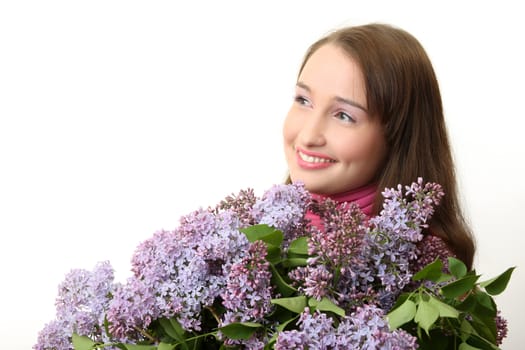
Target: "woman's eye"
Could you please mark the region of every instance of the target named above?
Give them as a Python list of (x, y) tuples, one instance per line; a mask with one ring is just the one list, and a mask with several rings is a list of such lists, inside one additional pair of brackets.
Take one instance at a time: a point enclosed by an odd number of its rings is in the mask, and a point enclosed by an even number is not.
[(309, 101), (304, 97), (300, 95), (298, 95), (294, 97), (295, 102), (296, 102), (301, 105), (309, 105)]
[(355, 120), (350, 114), (343, 112), (339, 112), (334, 116), (339, 119), (345, 122), (354, 123), (355, 121)]

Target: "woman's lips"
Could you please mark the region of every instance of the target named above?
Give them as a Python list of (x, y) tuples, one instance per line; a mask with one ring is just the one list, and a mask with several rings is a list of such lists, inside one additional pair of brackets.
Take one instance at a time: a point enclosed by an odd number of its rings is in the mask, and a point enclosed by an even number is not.
[(297, 161), (298, 165), (302, 168), (309, 169), (323, 169), (329, 167), (335, 163), (336, 161), (325, 155), (315, 152), (308, 151), (298, 148), (296, 149)]

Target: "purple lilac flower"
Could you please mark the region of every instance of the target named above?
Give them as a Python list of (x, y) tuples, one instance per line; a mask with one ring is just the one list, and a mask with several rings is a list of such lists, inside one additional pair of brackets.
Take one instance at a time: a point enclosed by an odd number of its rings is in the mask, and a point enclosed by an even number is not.
[(358, 307), (350, 316), (343, 319), (336, 330), (336, 344), (334, 349), (346, 349), (365, 350), (386, 349), (409, 350), (418, 348), (417, 342), (417, 338), (409, 334), (403, 330), (398, 330), (390, 331), (388, 324), (385, 319), (385, 314), (383, 310), (373, 305), (365, 305), (362, 307)]
[(379, 215), (370, 219), (370, 229), (366, 236), (365, 246), (367, 250), (366, 254), (371, 258), (371, 263), (367, 270), (380, 279), (382, 287), (381, 296), (382, 305), (388, 309), (396, 295), (411, 281), (412, 273), (409, 263), (417, 258), (417, 248), (416, 243), (423, 238), (422, 230), (427, 227), (427, 223), (434, 211), (434, 207), (438, 205), (443, 194), (440, 186), (433, 183), (428, 183), (424, 185), (420, 177), (418, 182), (406, 187), (406, 192), (404, 196), (401, 185), (396, 189), (387, 189), (382, 193), (385, 198), (383, 209)]
[[(92, 273), (76, 269), (66, 278), (57, 301), (57, 319), (46, 325), (40, 334), (35, 350), (71, 349), (70, 336), (73, 331), (100, 341), (109, 341), (102, 326), (106, 310), (113, 340), (134, 343), (143, 340), (151, 322), (160, 317), (176, 317), (184, 329), (198, 331), (202, 328), (200, 316), (203, 309), (209, 307), (222, 298), (226, 313), (222, 315), (221, 325), (246, 321), (269, 324), (265, 317), (272, 311), (269, 263), (265, 260), (266, 246), (261, 241), (250, 244), (238, 228), (254, 224), (268, 224), (285, 233), (285, 245), (298, 236), (310, 236), (308, 266), (298, 268), (290, 273), (290, 277), (301, 292), (318, 299), (327, 297), (353, 314), (336, 322), (325, 314), (306, 310), (300, 317), (298, 330), (280, 332), (275, 349), (307, 348), (312, 349), (410, 349), (415, 348), (415, 339), (403, 331), (389, 332), (382, 310), (373, 305), (389, 309), (398, 293), (406, 285), (412, 274), (409, 264), (421, 250), (417, 244), (443, 194), (438, 184), (423, 184), (420, 178), (417, 183), (407, 186), (403, 195), (402, 187), (384, 190), (385, 202), (381, 214), (368, 222), (355, 204), (337, 205), (334, 201), (313, 202), (302, 184), (272, 186), (259, 200), (251, 190), (241, 191), (237, 197), (228, 197), (214, 209), (198, 210), (181, 218), (180, 227), (172, 231), (159, 231), (139, 246), (132, 259), (132, 277), (123, 285), (113, 285), (113, 273), (108, 264), (102, 264)], [(248, 349), (262, 349), (268, 340), (264, 334), (256, 333), (251, 339), (244, 341), (225, 340), (226, 345), (238, 344)], [(308, 207), (323, 219), (323, 232), (308, 223), (303, 216)], [(507, 328), (501, 327), (502, 335)], [(498, 323), (505, 325), (501, 318)]]
[(59, 286), (59, 294), (56, 302), (57, 318), (64, 321), (71, 326), (74, 331), (81, 335), (99, 335), (95, 327), (103, 323), (104, 316), (104, 312), (109, 302), (109, 298), (113, 288), (113, 281), (114, 277), (112, 268), (108, 262), (102, 262), (97, 264), (92, 272), (87, 270), (79, 269), (72, 270), (66, 277), (65, 281)]
[(289, 276), (295, 286), (297, 286), (300, 292), (304, 292), (305, 295), (315, 298), (319, 300), (326, 296), (331, 298), (333, 289), (333, 274), (324, 264), (314, 265), (318, 261), (314, 258), (312, 259), (308, 259), (308, 266), (304, 267), (299, 267), (289, 272)]
[(71, 342), (71, 333), (68, 326), (63, 322), (57, 320), (53, 320), (45, 325), (43, 329), (38, 334), (37, 344), (33, 346), (33, 350), (74, 350)]
[(92, 271), (77, 269), (72, 270), (66, 275), (65, 279), (59, 286), (59, 292), (56, 302), (56, 320), (48, 323), (39, 335), (37, 344), (33, 347), (38, 350), (49, 349), (71, 349), (71, 337), (74, 332), (80, 335), (89, 336), (96, 341), (106, 341), (108, 337), (102, 326), (111, 295), (114, 289), (113, 281), (114, 277), (111, 265), (107, 261), (98, 263)]
[(333, 319), (325, 314), (317, 311), (313, 314), (311, 314), (309, 308), (305, 308), (305, 311), (301, 314), (298, 322), (299, 328), (298, 330), (285, 331), (279, 333), (274, 348), (276, 350), (306, 349), (323, 350), (334, 349), (336, 342), (336, 334)]
[(444, 241), (440, 238), (436, 236), (430, 235), (425, 235), (421, 241), (417, 242), (416, 247), (416, 253), (419, 258), (411, 263), (411, 269), (413, 273), (420, 271), (423, 267), (431, 263), (437, 259), (440, 259), (444, 265), (444, 270), (448, 270), (448, 257), (454, 257), (455, 255), (448, 247)]
[(154, 292), (145, 282), (133, 277), (128, 279), (127, 283), (118, 286), (111, 301), (107, 316), (109, 323), (109, 329), (114, 340), (124, 342), (133, 340), (133, 342), (144, 340), (144, 338), (140, 331), (148, 326), (158, 314), (158, 309), (155, 304)]
[(281, 184), (273, 186), (263, 194), (262, 198), (256, 201), (251, 213), (256, 223), (261, 224), (266, 224), (282, 231), (285, 237), (286, 241), (292, 240), (300, 235), (304, 235), (304, 231), (306, 223), (304, 216), (306, 209), (311, 197), (301, 182), (288, 185)]
[(334, 201), (327, 199), (316, 208), (322, 211), (321, 214), (324, 224), (324, 233), (319, 230), (312, 232), (309, 242), (309, 254), (316, 257), (326, 265), (333, 268), (348, 267), (352, 261), (352, 257), (359, 251), (365, 231), (364, 221), (365, 217), (363, 213), (355, 203), (345, 203), (341, 205), (337, 205)]
[(112, 303), (108, 315), (111, 325), (111, 329), (120, 339), (134, 333), (134, 330), (146, 328), (152, 320), (161, 317), (176, 317), (183, 328), (187, 330), (201, 330), (200, 314), (203, 308), (212, 305), (226, 284), (227, 272), (232, 264), (244, 256), (249, 244), (245, 236), (237, 230), (239, 222), (235, 214), (228, 210), (215, 214), (210, 211), (201, 209), (181, 218), (181, 224), (175, 231), (159, 231), (150, 239), (142, 243), (137, 249), (132, 260), (132, 269), (134, 275), (125, 286), (118, 290)]
[(508, 332), (508, 322), (501, 314), (500, 310), (497, 311), (496, 320), (496, 329), (497, 333), (496, 338), (496, 345), (501, 345), (503, 341), (507, 336)]
[(222, 211), (229, 210), (234, 212), (238, 216), (240, 224), (240, 227), (246, 227), (255, 224), (254, 220), (251, 213), (253, 207), (256, 202), (257, 198), (254, 193), (253, 189), (250, 188), (241, 190), (237, 195), (230, 195), (226, 197), (216, 206), (211, 211), (217, 214)]
[[(247, 321), (265, 323), (264, 319), (273, 309), (271, 302), (272, 295), (271, 274), (269, 267), (269, 263), (266, 259), (267, 249), (265, 242), (257, 241), (250, 245), (247, 256), (232, 266), (229, 273), (225, 290), (221, 295), (223, 301), (222, 304), (227, 309), (220, 326), (224, 326), (234, 322), (243, 322)], [(238, 344), (242, 344), (250, 349), (261, 348), (265, 345), (255, 336), (247, 342), (227, 339), (224, 343), (229, 345)]]
[(417, 339), (402, 330), (389, 331), (383, 310), (373, 306), (366, 305), (357, 309), (351, 315), (342, 319), (336, 327), (334, 320), (326, 315), (317, 311), (311, 314), (307, 308), (301, 315), (298, 323), (299, 329), (279, 333), (275, 346), (275, 350), (301, 349), (336, 350), (373, 350), (377, 349), (406, 350), (417, 349)]
[(340, 304), (345, 300), (350, 300), (347, 294), (357, 295), (356, 293), (365, 291), (367, 288), (357, 291), (356, 286), (368, 283), (372, 278), (363, 272), (366, 266), (362, 251), (363, 238), (366, 231), (364, 220), (365, 216), (356, 204), (350, 203), (340, 205), (329, 199), (319, 202), (313, 202), (310, 208), (324, 220), (324, 231), (315, 228), (311, 228), (311, 235), (308, 242), (309, 254), (313, 257), (308, 260), (308, 266), (295, 269), (290, 272), (289, 276), (297, 287), (308, 296), (318, 299), (326, 296)]

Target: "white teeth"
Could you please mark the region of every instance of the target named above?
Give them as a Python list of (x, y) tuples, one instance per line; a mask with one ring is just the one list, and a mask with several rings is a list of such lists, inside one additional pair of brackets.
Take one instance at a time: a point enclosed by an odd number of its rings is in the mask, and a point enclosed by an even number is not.
[(315, 157), (307, 155), (301, 152), (298, 152), (299, 155), (301, 159), (307, 162), (312, 163), (327, 163), (334, 162), (334, 161), (330, 159), (324, 158)]

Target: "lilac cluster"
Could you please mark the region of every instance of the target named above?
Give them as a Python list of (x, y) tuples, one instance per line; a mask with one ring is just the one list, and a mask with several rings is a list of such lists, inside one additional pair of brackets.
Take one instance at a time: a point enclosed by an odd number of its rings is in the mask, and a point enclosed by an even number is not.
[(495, 320), (497, 333), (496, 336), (496, 343), (497, 345), (501, 345), (503, 341), (507, 336), (508, 332), (508, 321), (501, 315), (501, 311), (499, 310), (498, 309), (497, 314)]
[(345, 299), (352, 299), (345, 294), (350, 293), (355, 297), (356, 286), (366, 283), (370, 278), (364, 271), (365, 266), (362, 254), (362, 243), (366, 230), (364, 215), (355, 203), (346, 203), (342, 205), (338, 205), (329, 198), (321, 202), (312, 203), (311, 209), (323, 219), (324, 231), (312, 227), (308, 244), (308, 254), (313, 257), (308, 259), (308, 266), (295, 269), (290, 272), (289, 276), (305, 295), (320, 299), (326, 296), (340, 303)]
[[(214, 208), (198, 210), (181, 218), (179, 227), (171, 231), (161, 230), (138, 246), (132, 258), (132, 276), (125, 283), (111, 285), (111, 291), (98, 292), (103, 287), (110, 288), (103, 278), (93, 277), (83, 270), (73, 272), (67, 278), (58, 301), (57, 320), (48, 324), (42, 332), (35, 349), (70, 348), (71, 336), (73, 332), (83, 335), (89, 335), (94, 339), (136, 343), (149, 338), (147, 330), (153, 321), (161, 317), (175, 317), (184, 329), (191, 331), (201, 331), (201, 311), (215, 303), (226, 286), (230, 269), (245, 256), (250, 245), (245, 235), (238, 229), (257, 223), (266, 223), (293, 234), (304, 227), (303, 218), (309, 195), (301, 184), (287, 186), (278, 184), (269, 189), (262, 198), (257, 198), (251, 189), (241, 191), (237, 196), (228, 196)], [(246, 295), (247, 301), (264, 295), (260, 285), (253, 295)], [(267, 310), (262, 305), (252, 305), (253, 312), (261, 314)], [(259, 282), (271, 283), (267, 272), (259, 277)], [(111, 339), (103, 331), (106, 316)], [(102, 274), (102, 269), (94, 275)]]
[(371, 275), (378, 277), (381, 283), (379, 300), (382, 306), (387, 309), (391, 306), (394, 299), (403, 288), (411, 281), (412, 273), (410, 262), (417, 258), (417, 242), (423, 238), (422, 230), (427, 227), (427, 222), (434, 212), (434, 207), (438, 205), (443, 195), (440, 185), (433, 183), (424, 184), (420, 177), (417, 182), (407, 187), (404, 195), (401, 186), (396, 189), (387, 189), (383, 192), (384, 200), (383, 209), (379, 215), (370, 219), (369, 231), (365, 237), (364, 246), (366, 250), (365, 255), (369, 257), (370, 264), (367, 268)]
[(407, 350), (418, 349), (417, 338), (400, 329), (391, 331), (385, 318), (385, 314), (384, 310), (372, 305), (365, 305), (357, 308), (351, 315), (344, 318), (337, 328), (338, 334), (341, 338), (338, 344), (339, 348), (369, 350), (378, 349)]
[[(237, 196), (229, 196), (214, 208), (197, 210), (181, 218), (179, 226), (173, 231), (161, 230), (138, 246), (131, 260), (132, 276), (123, 284), (113, 284), (113, 272), (108, 263), (99, 264), (93, 272), (74, 270), (66, 277), (57, 300), (57, 319), (48, 324), (40, 334), (35, 350), (70, 350), (72, 332), (88, 336), (96, 341), (135, 344), (145, 341), (152, 343), (158, 342), (153, 326), (158, 318), (175, 318), (184, 330), (197, 333), (215, 328), (218, 324), (206, 325), (202, 317), (205, 309), (210, 309), (221, 327), (237, 322), (256, 322), (264, 326), (248, 340), (224, 339), (225, 345), (240, 345), (249, 349), (262, 349), (267, 341), (267, 331), (276, 325), (271, 321), (273, 296), (270, 265), (266, 259), (267, 247), (261, 240), (251, 243), (238, 229), (256, 224), (266, 224), (284, 232), (284, 250), (294, 238), (308, 236), (308, 265), (291, 270), (289, 276), (299, 292), (319, 300), (326, 297), (347, 311), (348, 316), (336, 321), (323, 313), (306, 311), (301, 314), (297, 330), (281, 332), (274, 349), (370, 349), (374, 348), (413, 349), (416, 339), (401, 331), (389, 332), (383, 312), (377, 305), (389, 310), (393, 299), (411, 277), (410, 263), (418, 251), (416, 244), (422, 237), (421, 232), (443, 194), (440, 187), (434, 184), (423, 185), (421, 179), (403, 192), (401, 188), (384, 191), (385, 203), (380, 215), (368, 221), (356, 204), (338, 204), (328, 199), (320, 202), (312, 201), (303, 184), (274, 185), (260, 199), (250, 190), (241, 191)], [(304, 215), (309, 209), (323, 220), (322, 231), (308, 223)]]
[(307, 307), (301, 315), (298, 323), (299, 329), (279, 333), (274, 349), (279, 350), (304, 349), (329, 350), (370, 350), (381, 349), (404, 350), (417, 349), (417, 339), (409, 334), (402, 330), (389, 331), (383, 310), (373, 306), (365, 305), (358, 308), (349, 316), (343, 318), (337, 325), (332, 318), (325, 314), (317, 311), (312, 314)]
[(305, 295), (319, 299), (327, 297), (346, 310), (351, 312), (357, 306), (365, 302), (378, 304), (388, 310), (401, 290), (410, 282), (412, 275), (411, 263), (417, 256), (418, 248), (416, 244), (423, 238), (422, 232), (444, 193), (439, 185), (432, 183), (423, 184), (422, 178), (406, 188), (404, 194), (402, 188), (388, 189), (383, 192), (385, 199), (383, 209), (380, 214), (367, 221), (356, 204), (338, 204), (328, 199), (318, 202), (313, 201), (309, 208), (322, 219), (324, 230), (311, 229), (308, 243), (310, 258), (306, 267), (300, 267), (290, 272), (289, 276), (294, 283)]
[(37, 343), (32, 349), (39, 350), (53, 349), (58, 350), (67, 350), (72, 349), (71, 340), (72, 333), (75, 332), (80, 335), (88, 336), (97, 341), (106, 341), (108, 336), (102, 326), (105, 314), (115, 287), (114, 282), (114, 272), (109, 262), (99, 262), (92, 271), (77, 269), (72, 270), (66, 275), (65, 279), (59, 286), (59, 292), (56, 301), (56, 319), (45, 325), (39, 334)]
[(219, 202), (219, 203), (216, 207), (212, 209), (213, 212), (218, 213), (226, 210), (230, 210), (236, 213), (239, 219), (240, 227), (246, 227), (255, 224), (254, 220), (251, 213), (253, 207), (257, 200), (256, 196), (253, 189), (249, 188), (240, 190), (237, 195), (229, 195)]
[(327, 316), (327, 314), (318, 312), (311, 314), (309, 308), (305, 308), (304, 312), (300, 316), (299, 320), (297, 324), (300, 328), (292, 330), (279, 332), (274, 348), (276, 350), (309, 349), (321, 350), (326, 349), (334, 349), (337, 337), (333, 319)]
[(187, 330), (201, 330), (200, 314), (203, 308), (211, 306), (226, 285), (227, 273), (232, 265), (244, 256), (249, 244), (245, 236), (237, 230), (238, 220), (235, 214), (230, 211), (226, 211), (215, 214), (205, 210), (198, 210), (181, 218), (181, 225), (174, 231), (159, 231), (150, 239), (142, 243), (137, 249), (132, 259), (133, 277), (124, 285), (116, 291), (108, 312), (111, 333), (121, 341), (140, 338), (137, 330), (145, 329), (154, 319), (161, 317), (176, 317), (183, 328)]
[(265, 192), (262, 197), (254, 205), (251, 213), (256, 223), (269, 225), (283, 232), (287, 242), (305, 233), (306, 223), (304, 216), (311, 197), (302, 183), (295, 183), (290, 185), (275, 185)]
[(441, 260), (444, 266), (444, 271), (448, 271), (448, 257), (455, 257), (455, 255), (448, 247), (444, 241), (440, 238), (433, 235), (424, 235), (421, 241), (417, 242), (416, 247), (417, 260), (411, 261), (411, 271), (414, 273), (421, 270), (423, 267), (431, 263), (437, 259)]
[[(243, 259), (232, 266), (229, 273), (226, 286), (221, 296), (223, 301), (222, 304), (226, 309), (220, 326), (225, 326), (234, 322), (252, 322), (265, 323), (265, 317), (274, 309), (271, 303), (272, 295), (271, 275), (269, 262), (266, 260), (267, 248), (265, 243), (261, 241), (255, 241), (250, 247), (247, 254)], [(247, 341), (252, 345), (247, 348), (255, 348), (253, 344), (261, 344), (262, 340), (255, 337)], [(229, 345), (238, 344), (248, 345), (245, 341), (238, 342), (226, 339), (225, 344)]]

